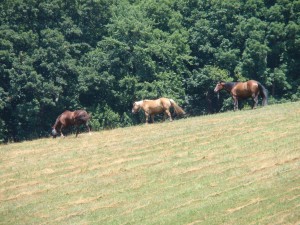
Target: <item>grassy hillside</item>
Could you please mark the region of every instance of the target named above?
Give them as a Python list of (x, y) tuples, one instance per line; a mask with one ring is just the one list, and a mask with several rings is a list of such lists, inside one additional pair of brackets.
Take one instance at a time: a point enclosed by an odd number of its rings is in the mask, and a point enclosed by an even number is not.
[(167, 122), (98, 132), (91, 135), (81, 134), (77, 139), (72, 135), (65, 138), (39, 140), (0, 146), (0, 224), (156, 224), (300, 224), (300, 102), (269, 106), (253, 110), (225, 113), (178, 120), (171, 123)]

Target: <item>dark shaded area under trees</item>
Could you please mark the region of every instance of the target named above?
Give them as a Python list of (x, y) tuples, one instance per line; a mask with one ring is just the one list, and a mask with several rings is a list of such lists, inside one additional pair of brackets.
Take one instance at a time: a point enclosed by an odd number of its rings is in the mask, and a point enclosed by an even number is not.
[(235, 0), (161, 0), (72, 0), (68, 1), (56, 0), (51, 1), (39, 0), (3, 0), (0, 4), (0, 142), (17, 141), (47, 136), (57, 116), (65, 110), (85, 109), (93, 114), (92, 125), (94, 130), (133, 125), (141, 122), (141, 117), (130, 114), (133, 101), (147, 98), (151, 99), (163, 96), (172, 98), (185, 108), (189, 114), (196, 115), (212, 113), (232, 109), (231, 97), (223, 92), (218, 99), (213, 89), (217, 81), (222, 80), (230, 81), (254, 79), (265, 85), (273, 102), (298, 100), (300, 96), (300, 0), (253, 0), (249, 1)]

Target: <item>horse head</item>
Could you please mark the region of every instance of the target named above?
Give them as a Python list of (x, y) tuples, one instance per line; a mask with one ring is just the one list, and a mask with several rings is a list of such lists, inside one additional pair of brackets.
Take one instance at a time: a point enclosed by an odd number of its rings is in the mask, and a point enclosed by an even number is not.
[(215, 93), (223, 89), (225, 84), (225, 82), (221, 81), (222, 82), (218, 82), (214, 90)]
[(132, 113), (134, 113), (134, 114), (138, 112), (140, 110), (141, 106), (141, 102), (134, 102), (133, 104)]
[(52, 137), (55, 138), (56, 138), (58, 134), (55, 128), (53, 128), (51, 132)]

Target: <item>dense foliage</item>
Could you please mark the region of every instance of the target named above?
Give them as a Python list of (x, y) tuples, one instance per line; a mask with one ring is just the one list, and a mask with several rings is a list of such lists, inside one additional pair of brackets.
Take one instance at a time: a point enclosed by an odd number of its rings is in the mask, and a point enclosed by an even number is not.
[(217, 80), (239, 80), (256, 79), (266, 86), (273, 101), (285, 100), (296, 100), (300, 98), (300, 9), (300, 0), (172, 0), (52, 0), (4, 0), (0, 5), (0, 141), (19, 141), (48, 135), (51, 126), (59, 114), (67, 109), (72, 110), (84, 108), (93, 114), (92, 125), (94, 130), (134, 124), (140, 122), (141, 117), (132, 115), (130, 111), (133, 101), (148, 98), (155, 98), (163, 96), (173, 98), (191, 114), (204, 114), (226, 110), (226, 103), (229, 96), (224, 93), (218, 99), (212, 90)]

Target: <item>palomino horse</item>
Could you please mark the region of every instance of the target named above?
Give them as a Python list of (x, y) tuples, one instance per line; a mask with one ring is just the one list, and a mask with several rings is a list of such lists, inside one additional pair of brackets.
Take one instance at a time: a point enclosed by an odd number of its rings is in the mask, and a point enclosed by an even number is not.
[(217, 92), (223, 89), (224, 89), (231, 94), (234, 101), (234, 110), (238, 110), (238, 100), (242, 99), (246, 99), (251, 97), (253, 100), (253, 104), (252, 108), (256, 109), (258, 102), (258, 96), (261, 95), (263, 99), (262, 104), (263, 106), (267, 105), (267, 98), (268, 98), (267, 94), (267, 90), (262, 84), (257, 81), (253, 80), (248, 80), (250, 81), (242, 82), (218, 82), (213, 92)]
[(79, 132), (79, 126), (81, 125), (85, 125), (87, 128), (89, 133), (90, 133), (90, 129), (88, 125), (88, 122), (90, 118), (90, 115), (84, 110), (77, 110), (72, 112), (70, 111), (65, 111), (60, 115), (58, 116), (54, 125), (52, 128), (52, 132), (51, 133), (54, 139), (58, 134), (57, 129), (60, 132), (62, 137), (64, 137), (63, 132), (62, 134), (62, 129), (67, 127), (75, 125), (77, 127), (76, 136), (76, 138)]
[(133, 103), (132, 113), (137, 113), (141, 108), (144, 112), (146, 117), (146, 124), (148, 123), (148, 119), (150, 114), (152, 121), (153, 124), (154, 122), (154, 115), (161, 113), (164, 113), (164, 117), (163, 120), (165, 120), (166, 115), (169, 116), (170, 121), (172, 121), (172, 119), (170, 111), (169, 112), (170, 107), (173, 107), (177, 115), (181, 115), (185, 114), (184, 110), (179, 106), (177, 105), (173, 99), (163, 98), (158, 98), (160, 99), (152, 100), (144, 100), (138, 101)]

